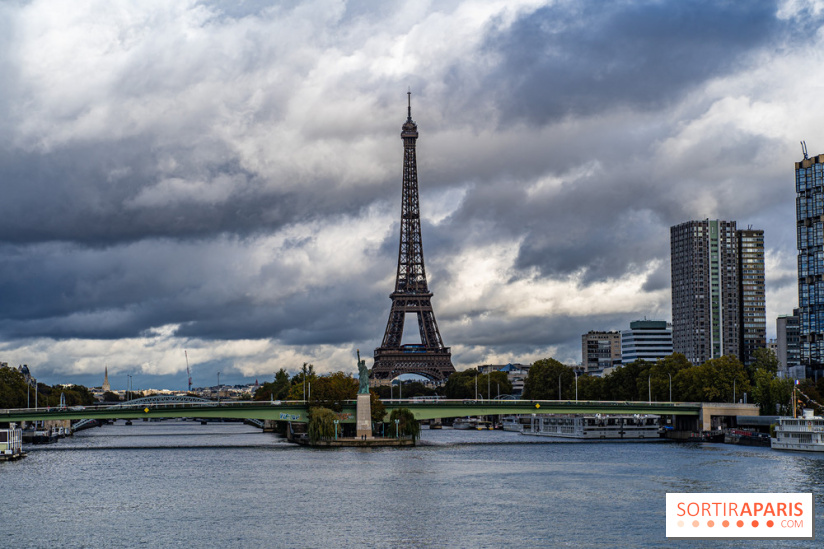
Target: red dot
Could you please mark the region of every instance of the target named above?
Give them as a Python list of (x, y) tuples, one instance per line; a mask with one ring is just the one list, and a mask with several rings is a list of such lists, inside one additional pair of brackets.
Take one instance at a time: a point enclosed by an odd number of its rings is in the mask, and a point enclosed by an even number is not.
[(770, 521), (767, 521), (766, 525), (771, 528), (772, 527), (774, 526), (774, 522), (772, 520), (768, 520)]
[(714, 521), (710, 520), (707, 522), (707, 526), (710, 527), (714, 527)]
[(726, 528), (727, 527), (728, 527), (730, 523), (729, 522), (728, 520), (724, 520), (722, 523), (722, 526)]
[(752, 527), (758, 527), (759, 524), (757, 520), (753, 520), (752, 523)]
[(742, 520), (738, 520), (736, 524), (739, 527), (743, 527), (744, 523)]

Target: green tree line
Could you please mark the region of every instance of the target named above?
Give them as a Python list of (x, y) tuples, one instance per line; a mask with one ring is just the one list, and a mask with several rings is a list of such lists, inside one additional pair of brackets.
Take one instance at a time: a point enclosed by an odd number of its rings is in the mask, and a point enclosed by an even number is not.
[[(788, 413), (792, 388), (792, 380), (776, 378), (778, 362), (773, 352), (767, 349), (758, 349), (752, 364), (747, 368), (733, 355), (711, 359), (698, 366), (690, 364), (684, 355), (676, 353), (653, 362), (639, 360), (623, 366), (602, 377), (577, 374), (577, 399), (582, 400), (626, 401), (739, 402), (746, 392), (748, 402), (758, 404), (764, 414)], [(576, 370), (552, 358), (546, 358), (533, 363), (525, 382), (523, 398), (534, 400), (574, 400), (576, 396)]]
[[(23, 374), (11, 368), (0, 367), (0, 408), (24, 408), (28, 406), (35, 407), (35, 387), (27, 385)], [(60, 405), (61, 395), (63, 393), (66, 406), (91, 405), (95, 403), (94, 396), (88, 388), (79, 385), (63, 386), (51, 386), (37, 382), (37, 407), (56, 407)]]

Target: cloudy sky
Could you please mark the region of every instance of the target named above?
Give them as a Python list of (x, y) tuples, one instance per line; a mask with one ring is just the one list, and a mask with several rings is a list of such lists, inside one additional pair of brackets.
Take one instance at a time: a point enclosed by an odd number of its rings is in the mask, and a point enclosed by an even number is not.
[(419, 126), (418, 159), (425, 257), (438, 326), (458, 368), (552, 356), (566, 362), (580, 362), (580, 335), (591, 329), (625, 329), (634, 318), (670, 319), (669, 226), (691, 219), (723, 218), (766, 230), (768, 337), (774, 337), (774, 318), (797, 305), (793, 166), (806, 139), (811, 154), (824, 153), (824, 4), (819, 1), (434, 1), (430, 2), (79, 0), (8, 1), (0, 5), (0, 361), (28, 365), (41, 381), (99, 385), (106, 365), (114, 388), (123, 388), (130, 373), (136, 387), (186, 388), (184, 349), (188, 350), (195, 386), (229, 383), (269, 379), (280, 366), (292, 371), (309, 361), (320, 371), (355, 370), (355, 348), (370, 358), (386, 327), (397, 259), (402, 164), (401, 126), (406, 117), (407, 88), (412, 89), (413, 117)]

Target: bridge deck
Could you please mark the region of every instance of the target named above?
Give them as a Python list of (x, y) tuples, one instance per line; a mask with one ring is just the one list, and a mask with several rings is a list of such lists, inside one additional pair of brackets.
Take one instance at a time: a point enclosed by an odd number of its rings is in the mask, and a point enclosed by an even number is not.
[[(0, 422), (15, 422), (43, 420), (170, 418), (186, 417), (191, 418), (224, 418), (274, 420), (300, 422), (307, 422), (307, 405), (300, 401), (284, 402), (234, 402), (218, 404), (190, 403), (148, 403), (85, 407), (0, 410)], [(645, 414), (698, 416), (702, 409), (702, 403), (659, 403), (637, 402), (492, 400), (485, 401), (458, 400), (419, 401), (415, 399), (393, 400), (383, 401), (388, 414), (395, 408), (409, 408), (418, 420), (487, 415), (545, 414)], [(342, 423), (355, 423), (355, 401), (347, 401), (340, 415)]]

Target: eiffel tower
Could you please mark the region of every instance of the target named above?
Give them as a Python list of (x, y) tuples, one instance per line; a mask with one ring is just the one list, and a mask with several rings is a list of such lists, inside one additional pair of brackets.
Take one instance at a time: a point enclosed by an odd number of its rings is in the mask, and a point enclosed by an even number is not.
[[(399, 254), (395, 290), (390, 296), (392, 303), (387, 325), (381, 346), (374, 351), (373, 379), (391, 379), (402, 374), (417, 374), (434, 381), (443, 381), (456, 370), (452, 364), (450, 348), (445, 347), (437, 326), (431, 302), (432, 293), (429, 291), (425, 272), (421, 234), (416, 159), (417, 126), (411, 117), (411, 91), (408, 95), (408, 117), (402, 128), (401, 136), (404, 146), (403, 182)], [(416, 314), (421, 340), (421, 344), (401, 344), (406, 314)]]

